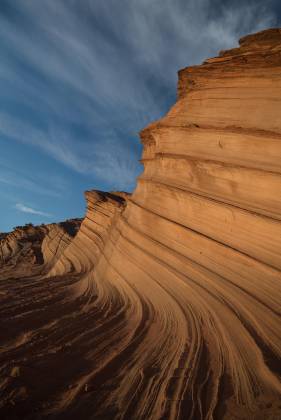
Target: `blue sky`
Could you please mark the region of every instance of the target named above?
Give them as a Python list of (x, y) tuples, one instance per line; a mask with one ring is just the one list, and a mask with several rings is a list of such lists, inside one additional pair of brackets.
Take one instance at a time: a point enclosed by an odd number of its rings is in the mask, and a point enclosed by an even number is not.
[(142, 168), (138, 161), (142, 154), (137, 132), (149, 123), (165, 114), (176, 98), (177, 71), (187, 65), (198, 64), (207, 57), (217, 55), (218, 50), (236, 46), (239, 36), (274, 26), (281, 26), (281, 11), (277, 1), (158, 0), (0, 0), (0, 231), (10, 231), (12, 227), (30, 222), (36, 224), (63, 220), (72, 217), (81, 217), (85, 210), (83, 192), (88, 189), (117, 190), (131, 191)]

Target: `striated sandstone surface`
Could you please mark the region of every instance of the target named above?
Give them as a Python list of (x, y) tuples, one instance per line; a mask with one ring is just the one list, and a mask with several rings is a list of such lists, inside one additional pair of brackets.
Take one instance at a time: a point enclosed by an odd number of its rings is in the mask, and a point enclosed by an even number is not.
[(81, 223), (81, 219), (73, 219), (60, 223), (35, 226), (28, 224), (24, 226), (17, 226), (12, 232), (0, 234), (0, 278), (5, 277), (10, 273), (13, 277), (30, 275), (42, 271), (43, 266), (47, 268), (50, 261), (54, 256), (53, 253), (58, 254), (61, 246), (60, 237), (65, 239), (69, 238), (69, 243), (77, 232)]
[[(2, 334), (7, 347), (1, 349), (3, 382), (0, 409), (6, 418), (12, 415), (30, 419), (43, 418), (68, 419), (126, 419), (143, 420), (173, 419), (229, 420), (233, 419), (276, 420), (281, 418), (281, 330), (280, 326), (281, 294), (281, 29), (272, 29), (240, 39), (240, 47), (220, 53), (219, 57), (207, 60), (200, 66), (190, 67), (179, 71), (178, 100), (168, 114), (142, 131), (144, 170), (132, 195), (91, 191), (86, 193), (87, 213), (74, 240), (54, 225), (42, 243), (46, 275), (28, 280), (20, 286), (13, 281), (1, 283), (0, 294), (9, 286), (9, 292), (18, 296), (1, 307), (2, 320), (10, 333)], [(19, 327), (16, 317), (22, 312)]]
[(111, 227), (115, 224), (116, 219), (126, 204), (126, 199), (130, 195), (123, 192), (116, 192), (110, 193), (94, 190), (85, 192), (85, 196), (87, 203), (87, 212), (80, 229), (75, 239), (71, 242), (70, 246), (66, 247), (61, 256), (49, 272), (47, 276), (52, 276), (63, 275), (71, 272), (80, 273), (89, 272), (97, 262), (109, 235)]
[(23, 275), (30, 274), (37, 267), (43, 263), (43, 259), (41, 249), (41, 245), (44, 238), (48, 231), (48, 225), (34, 226), (31, 223), (24, 226), (18, 226), (11, 232), (6, 234), (2, 234), (0, 240), (0, 278), (7, 275), (9, 271), (13, 276), (17, 277), (17, 272)]
[(41, 247), (44, 261), (44, 267), (47, 272), (53, 267), (61, 255), (71, 242), (79, 230), (81, 223), (81, 219), (74, 219), (56, 224), (48, 225), (48, 232), (44, 238), (43, 242)]

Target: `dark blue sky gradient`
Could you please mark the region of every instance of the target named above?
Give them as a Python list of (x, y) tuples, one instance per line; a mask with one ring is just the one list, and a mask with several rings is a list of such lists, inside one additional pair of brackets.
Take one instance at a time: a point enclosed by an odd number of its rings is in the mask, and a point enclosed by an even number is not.
[(234, 47), (240, 36), (273, 26), (281, 26), (281, 6), (279, 1), (159, 0), (0, 0), (0, 193), (0, 231), (9, 231), (14, 226), (31, 222), (35, 224), (51, 222), (84, 215), (85, 206), (83, 192), (88, 189), (121, 190), (131, 191), (142, 168), (138, 162), (142, 153), (137, 133), (149, 123), (165, 114), (176, 99), (177, 70), (188, 65), (201, 63), (206, 57), (217, 55), (219, 50)]

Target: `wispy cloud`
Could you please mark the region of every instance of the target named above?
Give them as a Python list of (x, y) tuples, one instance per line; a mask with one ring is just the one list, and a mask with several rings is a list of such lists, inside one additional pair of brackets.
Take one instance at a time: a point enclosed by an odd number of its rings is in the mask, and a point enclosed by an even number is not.
[(60, 197), (61, 193), (58, 189), (56, 185), (52, 188), (51, 186), (47, 187), (46, 185), (46, 181), (41, 179), (39, 175), (37, 176), (38, 182), (35, 182), (34, 180), (20, 172), (13, 169), (9, 169), (4, 166), (2, 166), (0, 161), (0, 184), (4, 184), (10, 187), (16, 188), (17, 189), (26, 190), (36, 194), (49, 196), (52, 197)]
[(29, 214), (41, 216), (49, 218), (50, 217), (52, 217), (52, 215), (48, 213), (43, 212), (32, 208), (21, 203), (17, 203), (15, 206), (16, 209), (24, 213), (28, 213)]
[[(125, 188), (129, 186), (140, 168), (136, 160), (141, 156), (136, 133), (150, 121), (158, 118), (166, 111), (174, 99), (177, 70), (190, 64), (200, 63), (204, 58), (216, 54), (218, 50), (234, 46), (240, 36), (275, 24), (276, 20), (269, 7), (270, 2), (256, 1), (182, 0), (109, 0), (105, 1), (95, 0), (48, 0), (10, 1), (2, 0), (9, 5), (10, 16), (0, 12), (0, 46), (1, 50), (0, 87), (1, 91), (0, 110), (0, 133), (10, 139), (31, 145), (77, 172), (92, 176), (101, 184), (113, 179), (117, 188)], [(9, 110), (1, 111), (12, 97), (15, 103)]]

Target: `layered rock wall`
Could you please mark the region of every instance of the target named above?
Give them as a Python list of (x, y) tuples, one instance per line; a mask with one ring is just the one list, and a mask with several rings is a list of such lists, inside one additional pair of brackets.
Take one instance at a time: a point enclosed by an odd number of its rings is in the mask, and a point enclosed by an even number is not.
[(0, 267), (1, 267), (10, 263), (11, 264), (16, 265), (18, 259), (27, 253), (31, 258), (32, 262), (37, 263), (42, 263), (41, 247), (42, 240), (48, 231), (48, 226), (44, 225), (38, 226), (33, 226), (32, 224), (28, 224), (24, 226), (20, 226), (16, 227), (13, 231), (9, 233), (4, 235), (0, 240)]
[(82, 219), (72, 219), (65, 222), (58, 223), (56, 224), (48, 225), (48, 232), (43, 241), (41, 247), (44, 260), (45, 270), (49, 271), (53, 267), (64, 251), (72, 241), (75, 236), (79, 230), (81, 223)]
[[(120, 330), (111, 331), (117, 355), (124, 354), (123, 364), (113, 371), (119, 382), (109, 395), (104, 396), (103, 405), (97, 413), (102, 415), (104, 408), (117, 401), (125, 418), (167, 418), (206, 419), (219, 418), (226, 409), (237, 413), (243, 407), (243, 415), (256, 417), (262, 405), (262, 398), (272, 398), (281, 392), (278, 367), (281, 354), (280, 314), (281, 290), (281, 159), (281, 31), (277, 29), (241, 39), (239, 48), (225, 52), (200, 66), (190, 67), (179, 72), (178, 102), (163, 119), (151, 125), (142, 132), (144, 171), (127, 206), (113, 226), (102, 253), (96, 261), (92, 279), (104, 305), (110, 301), (118, 301), (117, 307), (127, 321), (122, 330), (122, 339), (116, 342)], [(232, 394), (227, 406), (225, 400)]]
[(87, 205), (87, 212), (80, 229), (77, 235), (70, 245), (67, 240), (64, 246), (65, 250), (62, 249), (61, 256), (48, 273), (49, 276), (60, 275), (72, 272), (78, 273), (89, 272), (97, 262), (100, 254), (103, 249), (112, 225), (126, 204), (126, 198), (128, 194), (120, 192), (108, 193), (93, 190), (85, 193)]
[(65, 248), (68, 246), (79, 229), (81, 223), (81, 219), (72, 219), (64, 222), (35, 226), (28, 224), (16, 227), (13, 231), (7, 234), (3, 234), (0, 240), (0, 276), (6, 277), (9, 274), (17, 276), (16, 272), (21, 273), (22, 277), (33, 274), (33, 268), (38, 269), (38, 273), (44, 271), (49, 271)]

